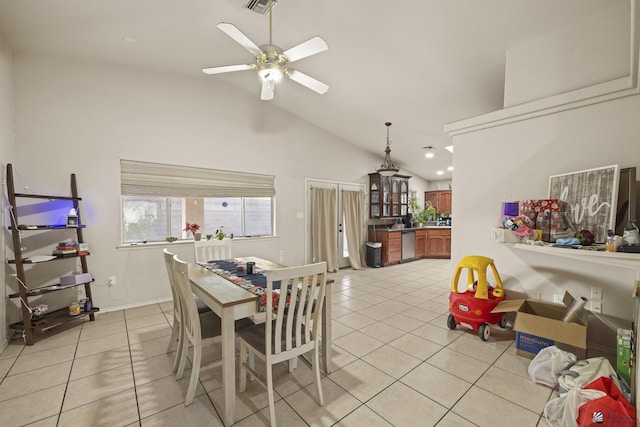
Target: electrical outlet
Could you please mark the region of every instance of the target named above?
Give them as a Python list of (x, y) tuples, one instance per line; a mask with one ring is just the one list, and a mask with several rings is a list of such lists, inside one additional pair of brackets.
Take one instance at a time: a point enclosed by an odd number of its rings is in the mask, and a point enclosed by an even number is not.
[(563, 302), (563, 295), (561, 294), (555, 294), (554, 297), (554, 303), (562, 304)]
[(600, 301), (591, 301), (591, 311), (595, 313), (602, 313), (602, 302)]
[(112, 286), (116, 284), (116, 276), (108, 276), (108, 286)]
[(591, 287), (591, 299), (595, 299), (602, 300), (603, 291), (602, 288), (596, 287)]

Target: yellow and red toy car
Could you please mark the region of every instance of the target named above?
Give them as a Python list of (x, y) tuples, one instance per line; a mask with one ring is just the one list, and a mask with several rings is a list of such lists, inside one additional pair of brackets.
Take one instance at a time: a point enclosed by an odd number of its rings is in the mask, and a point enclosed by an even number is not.
[[(490, 336), (490, 324), (496, 324), (503, 328), (507, 325), (507, 313), (491, 313), (497, 304), (505, 299), (505, 295), (500, 277), (492, 259), (487, 257), (474, 255), (463, 257), (457, 266), (453, 276), (449, 304), (450, 313), (447, 320), (447, 326), (453, 330), (460, 324), (475, 330), (483, 341), (487, 341)], [(459, 292), (458, 282), (463, 269), (467, 269), (467, 282), (464, 292)], [(491, 268), (495, 282), (495, 286), (488, 285), (487, 276), (487, 268)]]

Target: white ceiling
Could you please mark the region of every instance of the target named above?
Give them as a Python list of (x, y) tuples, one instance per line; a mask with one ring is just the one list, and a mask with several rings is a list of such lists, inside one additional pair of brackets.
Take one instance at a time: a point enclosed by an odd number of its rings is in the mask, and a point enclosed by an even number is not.
[[(505, 52), (510, 48), (610, 6), (610, 0), (280, 0), (273, 10), (273, 43), (286, 50), (318, 34), (327, 41), (330, 50), (293, 63), (292, 67), (328, 84), (330, 88), (326, 94), (319, 95), (289, 80), (281, 82), (275, 90), (274, 104), (348, 141), (383, 157), (386, 143), (385, 121), (391, 121), (391, 158), (396, 165), (416, 176), (429, 180), (452, 179), (446, 167), (452, 164), (452, 155), (443, 148), (451, 142), (442, 130), (444, 124), (502, 108), (505, 59)], [(260, 83), (256, 74), (250, 71), (208, 76), (200, 72), (203, 67), (252, 63), (252, 56), (215, 26), (221, 21), (233, 23), (258, 46), (269, 42), (269, 17), (243, 8), (245, 0), (0, 0), (0, 33), (14, 50), (107, 62), (186, 75), (194, 78), (229, 83), (260, 98)], [(423, 146), (435, 146), (435, 159), (425, 160)], [(436, 170), (445, 170), (445, 175), (436, 175)]]

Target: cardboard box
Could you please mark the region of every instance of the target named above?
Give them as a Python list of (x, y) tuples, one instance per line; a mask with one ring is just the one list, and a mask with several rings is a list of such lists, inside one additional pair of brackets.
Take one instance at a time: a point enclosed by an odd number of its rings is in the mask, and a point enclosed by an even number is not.
[(588, 312), (583, 309), (571, 312), (576, 318), (575, 322), (567, 322), (562, 320), (572, 308), (576, 306), (577, 301), (567, 292), (564, 297), (562, 304), (530, 300), (505, 300), (497, 305), (491, 312), (517, 312), (513, 327), (516, 332), (516, 345), (517, 353), (525, 357), (533, 358), (543, 348), (552, 345), (576, 355), (578, 359), (586, 359)]
[(87, 283), (92, 281), (92, 277), (90, 273), (83, 273), (79, 274), (65, 276), (60, 277), (60, 285), (75, 285), (80, 284)]

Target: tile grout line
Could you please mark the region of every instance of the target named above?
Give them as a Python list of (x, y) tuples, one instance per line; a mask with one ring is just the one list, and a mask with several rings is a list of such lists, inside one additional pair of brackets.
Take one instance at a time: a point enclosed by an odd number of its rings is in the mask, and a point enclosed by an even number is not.
[(138, 416), (138, 426), (142, 427), (141, 426), (142, 420), (140, 411), (138, 393), (136, 383), (136, 378), (134, 368), (134, 363), (133, 358), (131, 352), (131, 344), (129, 336), (129, 332), (127, 318), (125, 309), (123, 311), (123, 315), (127, 340), (127, 346), (130, 360), (131, 364), (131, 372), (133, 384), (133, 388), (136, 404), (136, 408)]

